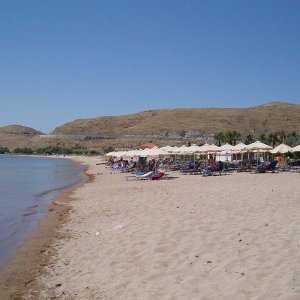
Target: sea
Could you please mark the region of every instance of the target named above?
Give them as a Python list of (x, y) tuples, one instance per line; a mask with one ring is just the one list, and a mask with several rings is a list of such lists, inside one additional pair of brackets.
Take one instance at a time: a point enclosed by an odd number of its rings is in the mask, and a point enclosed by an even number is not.
[(20, 156), (12, 156), (0, 155), (0, 270), (8, 258), (12, 255), (34, 229), (40, 220), (44, 217), (48, 210), (48, 206), (55, 197), (64, 190), (80, 182), (83, 178), (82, 173), (84, 168), (79, 164), (67, 159), (48, 158)]

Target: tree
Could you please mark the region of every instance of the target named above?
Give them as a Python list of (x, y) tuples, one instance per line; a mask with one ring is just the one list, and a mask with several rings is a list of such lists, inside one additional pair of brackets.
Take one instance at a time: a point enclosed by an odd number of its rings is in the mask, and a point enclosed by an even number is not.
[(236, 131), (232, 131), (231, 134), (232, 141), (234, 146), (236, 145), (237, 140), (241, 138), (241, 134)]
[(265, 134), (261, 134), (259, 137), (259, 140), (264, 143), (268, 143), (268, 138)]
[(33, 154), (33, 150), (30, 148), (25, 147), (23, 148), (15, 148), (13, 152), (16, 154)]
[(285, 144), (290, 145), (288, 146), (294, 147), (300, 144), (300, 134), (294, 131), (295, 132), (292, 132), (288, 134), (287, 135), (285, 139)]
[(236, 145), (236, 141), (241, 138), (239, 137), (242, 135), (236, 131), (227, 131), (226, 133), (225, 131), (224, 139), (227, 143), (232, 145)]
[(244, 142), (246, 145), (253, 143), (255, 140), (254, 141), (254, 136), (252, 134), (248, 134), (246, 137), (246, 140), (245, 138)]
[(268, 143), (271, 144), (274, 149), (275, 145), (279, 140), (277, 136), (277, 134), (271, 133), (270, 133), (267, 138)]
[(10, 153), (8, 152), (10, 152), (8, 148), (6, 147), (0, 147), (0, 154)]
[(217, 142), (219, 147), (220, 147), (222, 142), (224, 142), (225, 137), (223, 132), (218, 132), (220, 133), (216, 133), (214, 137)]

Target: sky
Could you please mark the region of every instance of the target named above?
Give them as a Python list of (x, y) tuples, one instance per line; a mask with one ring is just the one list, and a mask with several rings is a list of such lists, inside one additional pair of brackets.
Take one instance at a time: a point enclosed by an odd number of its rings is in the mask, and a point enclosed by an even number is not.
[(281, 101), (300, 104), (300, 1), (284, 0), (184, 0), (47, 0), (2, 0), (0, 4), (0, 126), (18, 124), (31, 127), (46, 133), (50, 132), (58, 126), (76, 119), (102, 116), (130, 114), (146, 110), (203, 107), (251, 107), (274, 101)]

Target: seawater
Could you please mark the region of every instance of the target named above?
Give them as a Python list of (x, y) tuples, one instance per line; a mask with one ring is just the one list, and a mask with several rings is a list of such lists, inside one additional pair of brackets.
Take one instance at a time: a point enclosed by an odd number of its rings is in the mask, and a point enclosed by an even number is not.
[(65, 159), (16, 156), (6, 156), (0, 155), (0, 269), (4, 263), (16, 250), (33, 230), (48, 210), (48, 205), (61, 191), (78, 183), (82, 180), (82, 175), (83, 167), (75, 162)]

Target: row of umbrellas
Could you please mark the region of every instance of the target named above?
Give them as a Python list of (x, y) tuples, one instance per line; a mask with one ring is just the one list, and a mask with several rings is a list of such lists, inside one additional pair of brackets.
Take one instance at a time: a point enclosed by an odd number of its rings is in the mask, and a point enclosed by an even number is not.
[(193, 145), (189, 146), (184, 145), (180, 147), (173, 146), (166, 146), (160, 148), (156, 147), (149, 149), (138, 150), (120, 151), (114, 151), (106, 154), (105, 157), (152, 157), (167, 156), (177, 154), (185, 155), (200, 154), (205, 154), (218, 153), (224, 155), (236, 153), (255, 152), (264, 152), (268, 151), (274, 154), (279, 153), (296, 152), (300, 152), (300, 145), (293, 148), (289, 147), (288, 145), (282, 144), (273, 149), (269, 146), (259, 141), (254, 142), (254, 143), (247, 145), (240, 143), (234, 146), (229, 144), (225, 144), (219, 147), (213, 144), (206, 144), (202, 146)]

